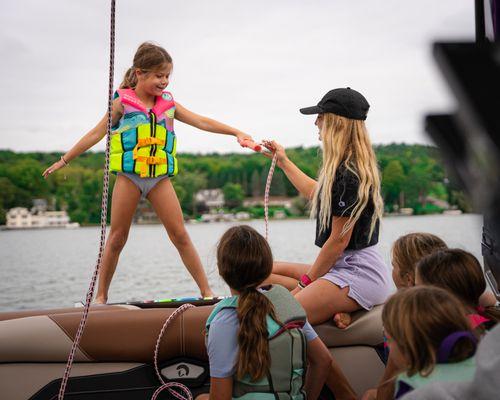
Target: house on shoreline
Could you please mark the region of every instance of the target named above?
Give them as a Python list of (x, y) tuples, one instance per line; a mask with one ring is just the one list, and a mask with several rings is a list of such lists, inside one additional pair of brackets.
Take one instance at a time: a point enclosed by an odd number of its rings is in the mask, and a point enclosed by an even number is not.
[(31, 210), (24, 207), (16, 207), (9, 210), (6, 215), (6, 229), (23, 229), (46, 228), (74, 228), (79, 227), (79, 223), (72, 223), (66, 211), (51, 211), (47, 210), (47, 202), (43, 199), (36, 199), (33, 201), (34, 205)]

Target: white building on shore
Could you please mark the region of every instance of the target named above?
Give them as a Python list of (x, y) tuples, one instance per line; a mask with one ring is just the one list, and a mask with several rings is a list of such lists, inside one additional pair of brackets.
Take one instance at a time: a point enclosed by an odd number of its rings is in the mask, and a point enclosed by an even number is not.
[(71, 223), (68, 215), (66, 211), (38, 211), (34, 213), (23, 207), (18, 207), (8, 210), (6, 217), (6, 228), (11, 229), (47, 228), (59, 227), (61, 228), (76, 227), (80, 225), (77, 223)]

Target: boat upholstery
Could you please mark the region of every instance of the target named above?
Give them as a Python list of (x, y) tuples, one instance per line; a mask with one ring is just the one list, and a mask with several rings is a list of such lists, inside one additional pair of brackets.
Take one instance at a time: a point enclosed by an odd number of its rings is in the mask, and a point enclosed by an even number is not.
[[(165, 320), (170, 316), (175, 309), (164, 308), (146, 309), (131, 309), (112, 307), (94, 307), (90, 313), (76, 358), (80, 362), (136, 362), (151, 363), (157, 338)], [(66, 362), (71, 343), (75, 336), (82, 314), (82, 310), (73, 308), (57, 312), (0, 321), (0, 362)], [(187, 310), (175, 319), (162, 337), (159, 353), (159, 362), (177, 357), (187, 357), (203, 360), (207, 359), (204, 338), (205, 322), (213, 307), (209, 306), (201, 306)], [(381, 306), (377, 306), (371, 312), (361, 311), (354, 314), (351, 326), (344, 330), (337, 329), (331, 322), (315, 326), (316, 331), (328, 347), (353, 346), (376, 346), (382, 342)]]

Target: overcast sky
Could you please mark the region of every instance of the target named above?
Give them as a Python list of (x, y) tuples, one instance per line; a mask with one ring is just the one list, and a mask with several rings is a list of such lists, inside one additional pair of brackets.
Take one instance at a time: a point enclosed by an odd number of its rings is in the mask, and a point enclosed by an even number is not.
[[(437, 40), (474, 40), (474, 2), (469, 0), (301, 0), (249, 0), (150, 1), (117, 0), (117, 17), (115, 87), (119, 85), (124, 72), (131, 64), (137, 45), (149, 39), (167, 48), (174, 60), (174, 72), (168, 89), (180, 103), (194, 112), (218, 119), (253, 135), (255, 139), (274, 138), (286, 146), (315, 145), (318, 139), (313, 117), (300, 115), (297, 108), (316, 104), (330, 88), (350, 86), (364, 93), (371, 105), (367, 122), (373, 143), (405, 142), (410, 143), (428, 143), (421, 123), (425, 112), (448, 110), (453, 107), (453, 100), (432, 58), (431, 42)], [(0, 15), (0, 86), (1, 148), (19, 151), (66, 151), (103, 116), (106, 110), (109, 48), (109, 0), (17, 0), (3, 3)], [(181, 123), (176, 123), (179, 152), (240, 151), (234, 139), (199, 131)], [(104, 141), (94, 148), (104, 150)]]

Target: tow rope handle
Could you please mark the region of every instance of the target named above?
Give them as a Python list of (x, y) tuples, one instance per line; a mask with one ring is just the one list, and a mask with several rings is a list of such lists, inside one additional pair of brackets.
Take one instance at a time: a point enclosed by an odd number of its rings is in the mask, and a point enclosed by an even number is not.
[(244, 139), (240, 141), (239, 140), (240, 145), (245, 148), (248, 148), (255, 151), (256, 152), (262, 152), (263, 148), (262, 145), (257, 143), (250, 139)]

